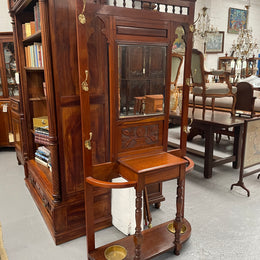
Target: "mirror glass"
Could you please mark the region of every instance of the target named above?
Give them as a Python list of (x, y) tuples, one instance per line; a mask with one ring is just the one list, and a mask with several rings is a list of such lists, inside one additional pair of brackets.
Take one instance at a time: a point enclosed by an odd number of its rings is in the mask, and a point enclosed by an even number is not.
[(133, 116), (139, 116), (164, 113), (165, 86), (166, 68), (166, 46), (144, 45), (119, 45), (118, 50), (118, 76), (119, 74), (118, 83), (119, 89), (118, 93), (119, 97), (119, 105), (120, 117)]

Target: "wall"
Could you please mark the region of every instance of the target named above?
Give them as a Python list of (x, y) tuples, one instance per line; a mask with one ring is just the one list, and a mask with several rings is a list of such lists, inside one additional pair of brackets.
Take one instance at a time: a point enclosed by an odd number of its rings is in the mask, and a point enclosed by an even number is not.
[[(218, 57), (225, 56), (226, 52), (229, 56), (231, 53), (230, 51), (233, 41), (237, 39), (237, 34), (233, 34), (227, 33), (228, 17), (228, 12), (230, 7), (240, 9), (245, 9), (246, 0), (231, 0), (227, 1), (221, 0), (223, 1), (209, 0), (197, 0), (195, 10), (195, 19), (197, 18), (198, 14), (204, 6), (208, 8), (208, 12), (211, 20), (211, 24), (215, 27), (217, 27), (219, 31), (225, 31), (224, 42), (224, 52), (217, 54), (205, 54), (205, 66), (207, 70), (217, 69)], [(253, 28), (253, 36), (257, 41), (259, 48), (260, 46), (260, 32), (259, 28), (260, 18), (259, 16), (260, 12), (260, 0), (251, 0), (251, 5), (249, 9), (248, 24), (248, 28)], [(203, 42), (199, 41), (195, 38), (194, 44), (194, 48), (199, 48), (197, 49), (204, 50)], [(260, 54), (260, 47), (259, 52)]]
[(11, 19), (9, 14), (8, 7), (8, 1), (6, 0), (0, 0), (0, 32), (7, 32), (12, 31)]

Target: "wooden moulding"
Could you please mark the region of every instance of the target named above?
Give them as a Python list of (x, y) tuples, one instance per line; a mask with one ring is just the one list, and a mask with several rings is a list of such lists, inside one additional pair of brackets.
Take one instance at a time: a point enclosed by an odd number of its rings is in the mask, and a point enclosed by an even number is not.
[[(142, 233), (143, 237), (142, 252), (141, 259), (149, 259), (152, 257), (156, 256), (169, 250), (173, 250), (174, 244), (175, 235), (168, 230), (168, 225), (174, 221), (168, 221), (168, 222), (161, 224), (150, 229), (144, 230)], [(98, 248), (91, 252), (90, 251), (89, 259), (94, 260), (106, 260), (104, 253), (107, 248), (113, 245), (119, 245), (127, 249), (127, 255), (125, 260), (132, 260), (135, 253), (134, 235), (131, 236), (128, 236), (122, 239), (103, 246)], [(180, 236), (181, 244), (182, 244), (188, 240), (190, 236), (191, 232), (191, 227), (188, 221), (184, 218), (184, 224), (187, 230)]]

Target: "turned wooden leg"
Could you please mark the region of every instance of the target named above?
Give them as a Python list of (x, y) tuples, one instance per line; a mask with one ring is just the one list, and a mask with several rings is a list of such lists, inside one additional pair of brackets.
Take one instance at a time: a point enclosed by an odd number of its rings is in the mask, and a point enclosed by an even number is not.
[(135, 260), (140, 260), (141, 258), (141, 246), (143, 237), (142, 234), (141, 229), (142, 211), (142, 190), (140, 191), (137, 187), (136, 192), (136, 210), (135, 215), (136, 221), (136, 225), (134, 238), (135, 248)]
[(183, 173), (177, 180), (177, 196), (176, 200), (177, 208), (176, 217), (174, 222), (175, 232), (175, 239), (174, 244), (175, 246), (174, 251), (175, 255), (179, 255), (182, 247), (182, 245), (180, 241), (181, 228), (183, 224), (184, 206), (184, 183), (185, 185)]

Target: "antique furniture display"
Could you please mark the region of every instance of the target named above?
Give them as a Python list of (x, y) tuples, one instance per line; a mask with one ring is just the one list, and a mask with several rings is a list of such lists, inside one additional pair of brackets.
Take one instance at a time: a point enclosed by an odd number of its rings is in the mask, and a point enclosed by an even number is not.
[[(229, 73), (230, 73), (230, 82), (233, 84), (237, 83), (239, 80), (248, 77), (252, 75), (259, 75), (258, 70), (257, 64), (259, 60), (259, 58), (255, 57), (253, 57), (243, 60), (236, 58), (238, 57), (228, 56), (227, 55), (223, 57), (219, 57), (218, 66), (218, 70), (223, 70)], [(220, 77), (221, 81), (224, 81), (223, 77)]]
[(0, 35), (0, 119), (1, 123), (0, 134), (0, 147), (14, 147), (14, 138), (12, 122), (11, 111), (11, 105), (10, 98), (15, 97), (19, 97), (18, 86), (15, 79), (16, 66), (15, 57), (14, 45), (13, 40), (13, 32), (1, 32)]
[[(229, 73), (221, 71), (216, 71), (208, 72), (204, 70), (204, 59), (203, 54), (199, 51), (193, 48), (192, 52), (191, 67), (191, 72), (193, 83), (193, 111), (195, 108), (195, 100), (197, 96), (202, 96), (202, 102), (203, 112), (205, 114), (206, 98), (212, 98), (212, 109), (214, 112), (215, 98), (220, 98), (229, 96), (233, 98), (233, 102), (231, 112), (234, 115), (236, 99), (236, 88), (231, 85), (229, 81)], [(217, 82), (219, 83), (211, 82), (207, 82), (208, 75), (214, 75), (220, 77), (222, 76), (225, 77), (223, 82)]]
[[(228, 112), (214, 111), (206, 110), (204, 117), (202, 109), (196, 109), (194, 113), (190, 107), (189, 110), (189, 118), (191, 127), (190, 132), (188, 135), (188, 141), (192, 141), (193, 137), (199, 134), (205, 138), (205, 150), (203, 154), (198, 151), (192, 151), (200, 156), (204, 157), (204, 178), (211, 178), (212, 174), (213, 168), (219, 165), (231, 162), (233, 163), (233, 168), (239, 168), (240, 166), (241, 156), (242, 138), (244, 123), (244, 118), (237, 117), (231, 116)], [(232, 155), (222, 158), (216, 157), (213, 155), (214, 149), (214, 133), (222, 133), (223, 128), (225, 130), (223, 133), (230, 135), (234, 137), (233, 150)], [(172, 123), (176, 125), (180, 124), (180, 120), (181, 118), (179, 114), (175, 112), (171, 112), (170, 116)]]
[[(184, 217), (184, 192), (185, 174), (193, 167), (193, 163), (185, 158), (186, 150), (188, 102), (192, 38), (192, 27), (195, 1), (148, 1), (144, 2), (130, 1), (123, 1), (122, 5), (116, 1), (112, 2), (77, 0), (77, 33), (82, 133), (83, 153), (83, 162), (85, 182), (85, 204), (87, 247), (89, 259), (108, 259), (111, 252), (120, 255), (126, 259), (149, 259), (161, 253), (174, 248), (175, 254), (179, 254), (183, 243), (189, 238), (191, 231), (190, 225)], [(136, 195), (136, 233), (98, 248), (95, 245), (95, 231), (93, 227), (97, 189), (102, 188), (107, 190), (117, 188), (135, 187)], [(180, 147), (167, 153), (170, 90), (172, 65), (172, 46), (177, 37), (175, 32), (179, 26), (183, 27), (185, 46), (184, 51), (185, 59), (183, 81), (183, 95), (181, 121), (181, 134)], [(142, 200), (142, 195), (146, 187), (159, 184), (169, 179), (177, 179), (178, 183), (176, 205), (176, 218), (141, 232)], [(123, 176), (125, 182), (113, 182), (112, 179)]]
[[(15, 43), (17, 47), (18, 65), (17, 69), (20, 77), (20, 102), (14, 101), (14, 112), (20, 107), (22, 114), (22, 129), (24, 133), (21, 137), (24, 148), (23, 156), (25, 161), (24, 167), (25, 173), (25, 182), (56, 244), (60, 244), (84, 235), (85, 231), (84, 188), (81, 143), (80, 101), (78, 83), (78, 73), (76, 27), (76, 2), (72, 0), (15, 0), (9, 0), (10, 13), (14, 23), (14, 29)], [(110, 210), (108, 206), (110, 202), (110, 191), (96, 188), (95, 217), (95, 229), (107, 227), (112, 223)], [(18, 129), (19, 117), (17, 113), (13, 118)]]
[[(260, 145), (259, 147), (260, 141), (260, 119), (258, 118), (252, 118), (254, 119), (249, 119), (245, 120), (244, 132), (243, 137), (243, 144), (241, 156), (241, 164), (240, 168), (239, 181), (236, 183), (231, 185), (231, 190), (232, 190), (234, 186), (239, 186), (245, 190), (246, 190), (248, 198), (250, 195), (250, 191), (246, 188), (244, 183), (243, 178), (258, 172), (260, 172), (259, 163), (260, 165)], [(260, 176), (260, 174), (259, 173), (258, 176), (258, 180)], [(255, 167), (257, 166), (258, 168)]]

